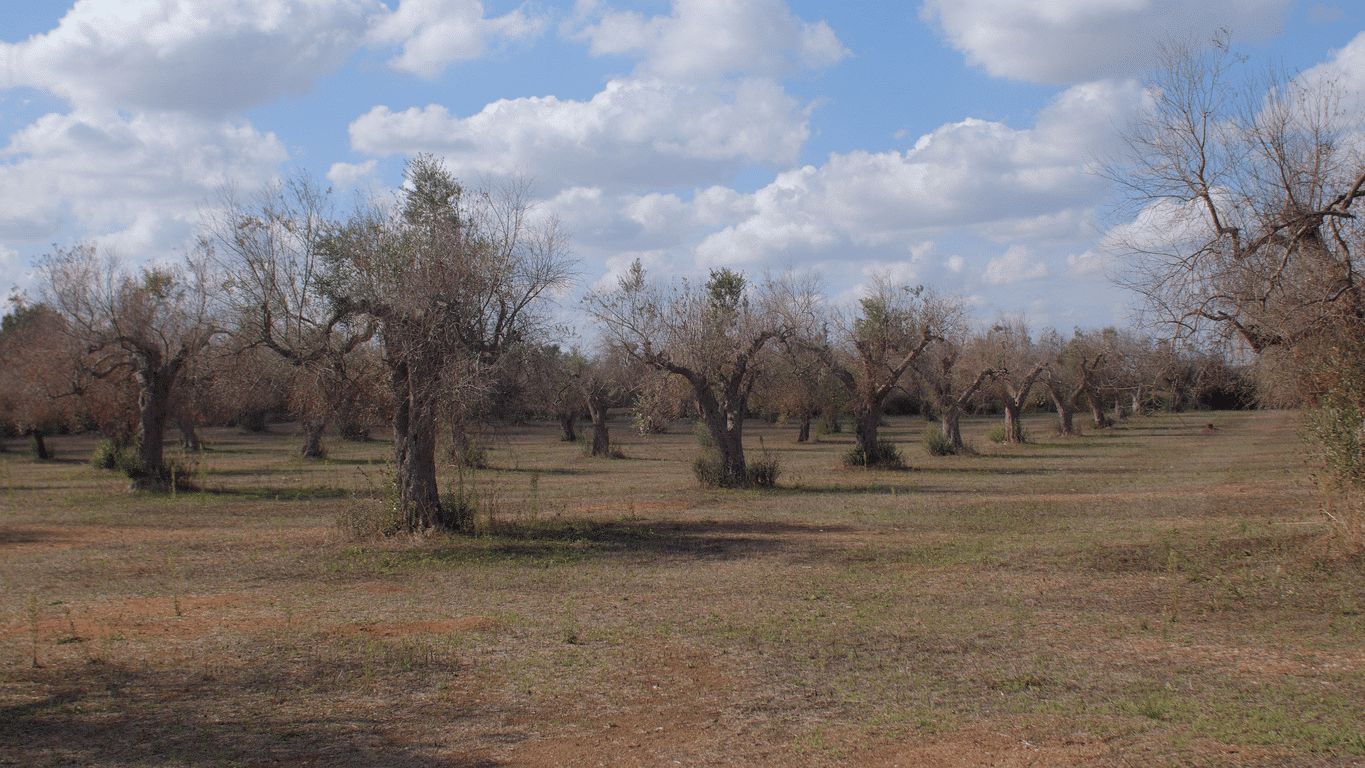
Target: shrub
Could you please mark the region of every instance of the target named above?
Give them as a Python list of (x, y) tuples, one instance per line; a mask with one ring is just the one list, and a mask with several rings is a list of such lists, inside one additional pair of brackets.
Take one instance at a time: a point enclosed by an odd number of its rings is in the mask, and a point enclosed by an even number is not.
[(337, 527), (350, 539), (366, 539), (390, 537), (400, 532), (404, 528), (396, 473), (389, 470), (382, 473), (377, 479), (365, 474), (369, 487), (365, 492), (353, 492), (335, 515)]
[(900, 451), (894, 443), (886, 440), (878, 440), (874, 454), (870, 456), (865, 456), (861, 446), (855, 445), (843, 454), (842, 460), (843, 466), (854, 467), (877, 467), (891, 469), (896, 469), (904, 467), (904, 460)]
[[(127, 450), (120, 447), (110, 440), (101, 440), (95, 445), (90, 462), (95, 469), (106, 470), (122, 470), (130, 460)], [(136, 456), (135, 451), (130, 459), (135, 460)]]
[(718, 452), (711, 450), (704, 450), (695, 457), (692, 464), (692, 471), (700, 486), (709, 489), (722, 487), (724, 475), (722, 462)]
[(946, 437), (938, 426), (932, 426), (925, 429), (922, 435), (923, 444), (927, 453), (934, 456), (945, 456), (956, 455), (958, 451), (957, 447)]
[(749, 486), (759, 488), (774, 488), (781, 471), (781, 463), (779, 457), (765, 450), (760, 457), (747, 463), (747, 471)]
[(1002, 424), (994, 427), (988, 432), (988, 438), (991, 442), (999, 444), (1005, 442), (1007, 437), (1007, 431), (1005, 426)]

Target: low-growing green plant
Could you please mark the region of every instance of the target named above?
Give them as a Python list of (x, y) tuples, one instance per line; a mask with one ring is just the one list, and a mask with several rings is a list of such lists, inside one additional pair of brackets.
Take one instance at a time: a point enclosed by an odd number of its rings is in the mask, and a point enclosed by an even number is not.
[(1004, 443), (1007, 437), (1007, 428), (1002, 424), (991, 428), (991, 429), (988, 433), (988, 438), (991, 442), (999, 444)]
[(895, 444), (887, 440), (878, 440), (874, 454), (870, 456), (865, 455), (861, 446), (855, 445), (845, 452), (842, 457), (842, 465), (849, 467), (875, 467), (889, 469), (897, 469), (905, 467), (903, 455)]
[(136, 458), (135, 452), (130, 453), (127, 449), (121, 447), (112, 441), (107, 439), (97, 442), (93, 450), (90, 461), (92, 467), (102, 470), (123, 470), (128, 463)]

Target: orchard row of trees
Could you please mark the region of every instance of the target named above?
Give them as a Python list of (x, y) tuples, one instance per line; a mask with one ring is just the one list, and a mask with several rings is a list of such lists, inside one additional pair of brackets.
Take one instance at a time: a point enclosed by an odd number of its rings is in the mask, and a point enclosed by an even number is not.
[(436, 479), (439, 439), (447, 434), (451, 459), (471, 463), (478, 452), (470, 437), (479, 422), (536, 415), (556, 418), (570, 440), (582, 415), (592, 419), (592, 455), (612, 454), (606, 414), (611, 407), (632, 406), (644, 427), (694, 413), (716, 447), (719, 485), (742, 486), (750, 480), (743, 449), (744, 419), (758, 410), (799, 424), (798, 439), (809, 439), (812, 420), (852, 419), (860, 465), (882, 464), (889, 454), (876, 435), (887, 403), (896, 395), (937, 413), (950, 449), (963, 447), (958, 422), (964, 411), (997, 405), (1005, 412), (1008, 440), (1023, 440), (1018, 416), (1047, 391), (1069, 436), (1077, 407), (1089, 407), (1097, 426), (1106, 424), (1105, 403), (1120, 397), (1136, 408), (1158, 389), (1179, 401), (1226, 380), (1226, 367), (1125, 332), (1032, 335), (1020, 320), (1002, 319), (985, 331), (973, 330), (960, 299), (879, 279), (849, 312), (831, 307), (815, 281), (789, 274), (752, 284), (742, 273), (717, 269), (703, 285), (652, 283), (637, 262), (613, 290), (588, 294), (584, 306), (602, 341), (596, 355), (562, 351), (555, 343), (565, 331), (551, 323), (552, 294), (568, 285), (573, 267), (562, 231), (552, 219), (533, 219), (527, 186), (467, 192), (436, 160), (421, 156), (409, 164), (404, 192), (388, 206), (371, 202), (339, 217), (325, 194), (306, 179), (292, 180), (245, 201), (226, 191), (195, 249), (183, 262), (126, 270), (115, 257), (88, 244), (53, 251), (40, 264), (44, 288), (40, 302), (15, 306), (1, 334), (3, 416), (44, 454), (43, 435), (56, 428), (95, 429), (135, 457), (125, 465), (135, 488), (162, 489), (174, 480), (162, 447), (168, 424), (178, 427), (186, 448), (197, 446), (196, 427), (206, 423), (259, 424), (268, 411), (288, 411), (302, 424), (304, 457), (323, 456), (322, 433), (333, 423), (343, 436), (359, 437), (378, 419), (392, 423), (398, 488), (407, 527), (463, 529), (469, 522), (441, 504)]
[(1365, 234), (1353, 209), (1365, 190), (1362, 118), (1330, 81), (1234, 78), (1241, 61), (1217, 40), (1209, 52), (1173, 47), (1151, 90), (1152, 104), (1122, 134), (1127, 152), (1102, 168), (1134, 204), (1108, 245), (1122, 258), (1119, 278), (1146, 299), (1146, 323), (1165, 343), (1128, 331), (1031, 332), (1020, 319), (1002, 318), (986, 329), (973, 328), (959, 299), (881, 279), (854, 307), (834, 308), (813, 280), (790, 274), (756, 280), (729, 270), (714, 270), (705, 283), (656, 284), (637, 263), (612, 289), (588, 294), (583, 305), (602, 347), (590, 357), (553, 346), (567, 334), (552, 321), (575, 269), (566, 238), (555, 220), (537, 215), (524, 182), (497, 189), (468, 190), (430, 156), (412, 159), (401, 195), (338, 215), (327, 194), (301, 178), (245, 200), (226, 192), (185, 262), (129, 271), (88, 243), (56, 250), (40, 263), (44, 295), (7, 316), (0, 345), (3, 406), (11, 422), (37, 439), (54, 423), (80, 423), (137, 449), (130, 473), (137, 487), (160, 488), (169, 482), (161, 440), (170, 421), (191, 441), (195, 424), (249, 411), (260, 400), (285, 405), (305, 425), (305, 452), (316, 456), (329, 421), (354, 432), (372, 416), (392, 423), (401, 504), (408, 529), (465, 527), (460, 510), (443, 508), (435, 481), (439, 436), (448, 434), (452, 455), (468, 459), (472, 423), (488, 414), (513, 415), (530, 402), (559, 419), (569, 437), (583, 408), (592, 416), (594, 454), (610, 452), (606, 409), (632, 401), (644, 427), (678, 412), (679, 389), (716, 447), (719, 484), (740, 486), (750, 481), (743, 450), (744, 417), (760, 409), (798, 422), (805, 438), (814, 419), (850, 418), (862, 464), (876, 465), (887, 455), (876, 438), (879, 421), (892, 397), (910, 397), (936, 413), (947, 446), (961, 448), (960, 414), (984, 406), (1004, 411), (1006, 439), (1021, 440), (1020, 413), (1046, 396), (1058, 414), (1058, 432), (1072, 433), (1076, 410), (1086, 409), (1097, 426), (1158, 396), (1177, 408), (1205, 391), (1236, 389), (1227, 364), (1209, 349), (1239, 348), (1259, 356), (1260, 397), (1321, 405), (1314, 427), (1338, 478), (1365, 485), (1365, 301), (1354, 256)]

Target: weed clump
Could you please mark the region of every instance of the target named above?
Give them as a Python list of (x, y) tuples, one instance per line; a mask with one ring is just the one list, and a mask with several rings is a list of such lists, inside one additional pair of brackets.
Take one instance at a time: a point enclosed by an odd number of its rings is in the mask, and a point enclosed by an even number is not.
[(352, 492), (336, 514), (336, 524), (339, 530), (350, 539), (359, 540), (392, 537), (403, 530), (403, 519), (396, 473), (392, 471), (382, 472), (378, 480), (363, 472), (369, 487), (364, 491)]
[[(120, 472), (133, 481), (134, 486), (164, 489), (175, 491), (188, 491), (195, 490), (194, 478), (198, 471), (198, 462), (167, 459), (159, 470), (155, 471), (156, 478), (151, 478), (154, 471), (144, 466), (139, 454), (137, 442), (125, 447), (108, 440), (101, 440), (94, 448), (90, 462), (95, 469)], [(155, 481), (148, 482), (149, 478)]]
[(866, 456), (861, 446), (855, 445), (842, 455), (842, 464), (847, 467), (876, 467), (890, 469), (899, 469), (905, 466), (903, 455), (895, 444), (886, 440), (878, 440), (874, 452)]
[[(709, 489), (725, 487), (734, 487), (739, 484), (730, 481), (726, 474), (719, 452), (714, 450), (704, 450), (693, 459), (692, 471), (700, 486)], [(759, 488), (774, 488), (782, 470), (780, 458), (766, 451), (756, 459), (746, 462), (746, 474), (742, 487)]]
[(932, 426), (925, 429), (921, 436), (927, 454), (934, 456), (946, 456), (957, 455), (960, 450), (945, 436), (940, 428), (936, 426)]

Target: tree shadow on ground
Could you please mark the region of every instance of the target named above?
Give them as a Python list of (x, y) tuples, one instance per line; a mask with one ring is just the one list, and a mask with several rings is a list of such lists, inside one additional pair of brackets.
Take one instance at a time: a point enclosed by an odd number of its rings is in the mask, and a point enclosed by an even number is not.
[[(462, 751), (460, 739), (508, 740), (487, 713), (449, 697), (420, 711), (398, 691), (367, 690), (359, 674), (339, 684), (317, 686), (317, 677), (334, 675), (333, 662), (304, 657), (302, 662), (222, 667), (188, 673), (183, 668), (166, 670), (99, 661), (69, 662), (61, 667), (16, 671), (7, 677), (24, 677), (25, 689), (43, 692), (44, 697), (0, 707), (0, 763), (31, 765), (257, 766), (276, 765), (373, 766), (400, 768), (490, 768), (504, 764), (476, 751)], [(418, 746), (409, 729), (433, 713), (455, 736), (438, 745), (426, 739)], [(454, 680), (460, 671), (423, 668), (421, 672)], [(429, 686), (411, 675), (405, 675), (416, 688)], [(370, 706), (375, 695), (384, 706)], [(272, 673), (280, 679), (265, 680)]]
[(510, 524), (484, 535), (464, 537), (453, 535), (434, 541), (435, 546), (376, 553), (382, 567), (516, 563), (531, 565), (608, 559), (625, 560), (685, 559), (704, 561), (723, 561), (775, 554), (801, 552), (810, 546), (809, 538), (831, 533), (852, 531), (851, 527), (755, 521), (635, 521), (603, 523), (582, 520), (565, 520), (521, 525)]

